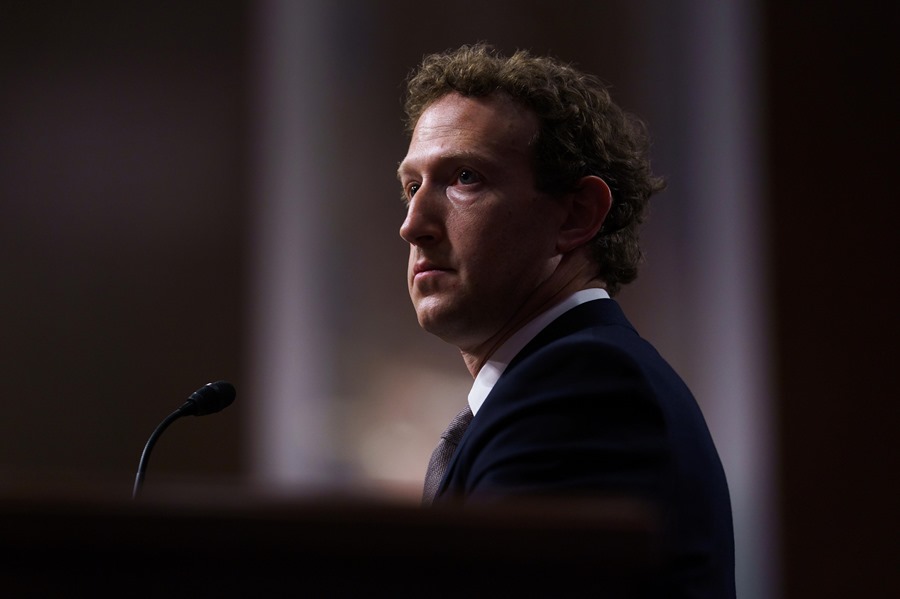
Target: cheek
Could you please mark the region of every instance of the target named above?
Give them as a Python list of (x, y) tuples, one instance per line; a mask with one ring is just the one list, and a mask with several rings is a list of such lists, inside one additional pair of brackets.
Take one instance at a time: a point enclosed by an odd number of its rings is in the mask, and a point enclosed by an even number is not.
[(505, 211), (499, 227), (494, 236), (498, 251), (504, 250), (515, 255), (520, 255), (522, 260), (526, 258), (535, 259), (542, 257), (550, 257), (555, 253), (556, 239), (554, 224), (551, 215), (535, 206), (533, 211), (529, 205), (515, 209)]
[(473, 268), (498, 271), (522, 269), (524, 262), (535, 264), (556, 255), (556, 238), (554, 232), (554, 215), (550, 214), (540, 202), (548, 201), (542, 198), (519, 206), (494, 206), (487, 210), (458, 210), (449, 216), (447, 222), (447, 234), (456, 255)]

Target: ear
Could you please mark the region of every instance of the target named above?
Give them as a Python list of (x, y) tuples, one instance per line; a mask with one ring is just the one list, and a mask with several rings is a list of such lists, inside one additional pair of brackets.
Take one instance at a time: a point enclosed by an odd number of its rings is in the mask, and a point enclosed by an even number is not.
[(559, 230), (557, 241), (557, 250), (561, 253), (565, 254), (589, 242), (599, 231), (612, 205), (612, 198), (610, 189), (604, 180), (596, 176), (582, 177), (574, 191), (566, 195), (564, 199), (567, 212), (565, 219)]

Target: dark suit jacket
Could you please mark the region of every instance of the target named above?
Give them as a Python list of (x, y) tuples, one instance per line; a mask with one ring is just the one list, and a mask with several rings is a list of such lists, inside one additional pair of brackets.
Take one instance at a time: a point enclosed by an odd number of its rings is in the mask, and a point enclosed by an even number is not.
[(463, 436), (435, 499), (435, 503), (463, 502), (538, 495), (626, 494), (651, 502), (662, 516), (665, 565), (657, 584), (658, 597), (734, 597), (734, 545), (730, 500), (723, 468), (699, 407), (685, 384), (649, 343), (639, 337), (614, 300), (596, 300), (581, 305), (560, 316), (531, 341), (508, 366)]

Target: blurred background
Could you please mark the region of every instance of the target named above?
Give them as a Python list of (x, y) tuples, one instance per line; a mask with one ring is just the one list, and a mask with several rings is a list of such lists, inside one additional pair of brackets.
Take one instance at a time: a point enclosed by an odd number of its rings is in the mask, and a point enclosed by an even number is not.
[(101, 486), (128, 498), (141, 449), (154, 427), (202, 384), (223, 378), (235, 384), (239, 399), (223, 413), (173, 424), (154, 451), (146, 486), (178, 485), (184, 489), (256, 489), (287, 494), (329, 490), (415, 502), (436, 437), (463, 403), (472, 381), (455, 350), (419, 330), (405, 287), (406, 248), (397, 232), (404, 216), (395, 171), (408, 143), (401, 127), (403, 82), (424, 54), (479, 41), (556, 56), (606, 80), (618, 102), (650, 123), (655, 169), (669, 180), (644, 231), (647, 261), (639, 280), (618, 297), (637, 327), (685, 377), (705, 412), (728, 474), (735, 509), (739, 597), (896, 596), (897, 515), (896, 376), (897, 310), (887, 282), (897, 271), (897, 201), (887, 182), (897, 157), (896, 17), (876, 3), (676, 0), (670, 1), (407, 0), (16, 2), (0, 3), (0, 492)]

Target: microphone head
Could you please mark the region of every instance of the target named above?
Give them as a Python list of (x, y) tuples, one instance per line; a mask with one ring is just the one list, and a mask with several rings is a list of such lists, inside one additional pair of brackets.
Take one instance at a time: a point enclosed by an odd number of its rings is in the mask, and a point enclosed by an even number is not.
[(218, 412), (230, 405), (235, 400), (236, 392), (234, 386), (226, 381), (219, 381), (207, 384), (190, 395), (187, 401), (180, 409), (183, 413), (196, 416), (200, 416)]

